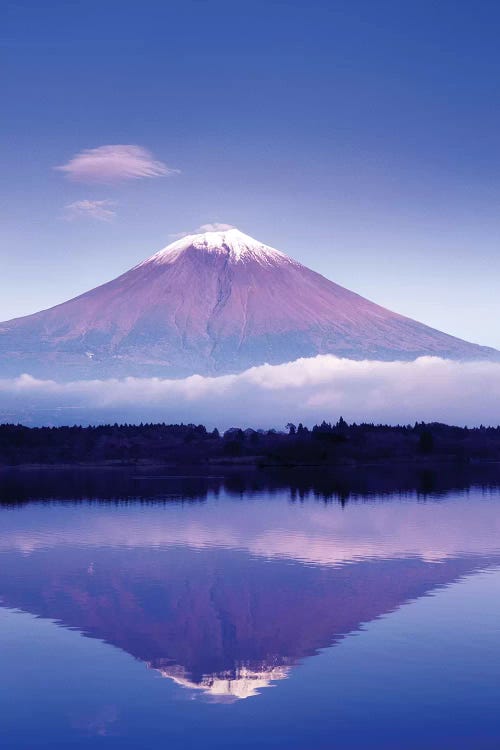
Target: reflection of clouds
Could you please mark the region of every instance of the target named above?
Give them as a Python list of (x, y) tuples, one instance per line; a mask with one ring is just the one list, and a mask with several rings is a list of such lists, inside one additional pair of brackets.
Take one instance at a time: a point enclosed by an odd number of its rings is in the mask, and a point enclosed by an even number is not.
[(17, 550), (26, 555), (38, 548), (62, 546), (167, 547), (177, 545), (195, 549), (216, 548), (239, 549), (264, 558), (285, 558), (324, 565), (336, 565), (361, 559), (417, 556), (431, 563), (456, 555), (497, 553), (500, 549), (500, 507), (498, 490), (485, 496), (480, 490), (437, 502), (391, 501), (376, 500), (351, 504), (343, 509), (337, 505), (324, 506), (311, 499), (301, 504), (290, 503), (288, 493), (246, 501), (244, 505), (228, 498), (212, 499), (204, 505), (131, 506), (108, 509), (102, 506), (29, 506), (29, 513), (3, 511), (0, 535), (0, 550)]
[(105, 736), (116, 735), (116, 730), (113, 726), (117, 721), (119, 717), (117, 707), (113, 705), (103, 707), (94, 713), (90, 714), (82, 714), (71, 717), (71, 726), (75, 729), (79, 730), (90, 736)]

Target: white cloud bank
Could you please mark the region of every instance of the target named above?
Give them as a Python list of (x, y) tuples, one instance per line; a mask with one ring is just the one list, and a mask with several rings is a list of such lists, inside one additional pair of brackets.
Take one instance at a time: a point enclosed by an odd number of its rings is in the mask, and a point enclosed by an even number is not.
[(238, 374), (213, 377), (192, 376), (184, 379), (135, 378), (80, 381), (61, 383), (50, 380), (38, 380), (26, 375), (13, 379), (0, 379), (0, 420), (39, 424), (60, 424), (108, 421), (169, 421), (200, 422), (225, 428), (235, 425), (262, 427), (281, 427), (289, 421), (311, 423), (324, 418), (330, 420), (342, 415), (349, 421), (370, 421), (394, 423), (411, 423), (416, 420), (437, 421), (459, 424), (500, 424), (500, 364), (485, 362), (459, 363), (427, 356), (410, 362), (353, 361), (325, 355), (275, 366), (263, 365)]
[(155, 159), (151, 152), (141, 146), (115, 144), (117, 145), (104, 145), (96, 148), (83, 150), (71, 158), (66, 164), (54, 167), (58, 171), (62, 171), (70, 180), (88, 183), (111, 183), (134, 179), (158, 177), (179, 173), (162, 162)]

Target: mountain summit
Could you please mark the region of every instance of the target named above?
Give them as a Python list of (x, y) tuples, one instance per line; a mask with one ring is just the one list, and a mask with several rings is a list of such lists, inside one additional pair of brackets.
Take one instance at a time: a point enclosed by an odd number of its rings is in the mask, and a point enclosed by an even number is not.
[(286, 261), (293, 262), (290, 258), (281, 252), (254, 239), (235, 228), (222, 231), (211, 231), (200, 234), (188, 235), (169, 245), (145, 261), (141, 265), (153, 262), (158, 263), (170, 263), (179, 258), (183, 253), (199, 251), (203, 253), (208, 253), (224, 256), (232, 262), (242, 262), (255, 261), (259, 263), (273, 263)]
[(62, 379), (124, 376), (128, 375), (182, 377), (196, 373), (207, 375), (235, 372), (267, 362), (273, 364), (328, 353), (353, 359), (410, 360), (426, 354), (459, 360), (500, 359), (500, 352), (460, 340), (388, 310), (340, 286), (285, 255), (235, 229), (191, 235), (174, 242), (114, 280), (48, 310), (0, 324), (0, 377), (29, 373), (35, 376)]

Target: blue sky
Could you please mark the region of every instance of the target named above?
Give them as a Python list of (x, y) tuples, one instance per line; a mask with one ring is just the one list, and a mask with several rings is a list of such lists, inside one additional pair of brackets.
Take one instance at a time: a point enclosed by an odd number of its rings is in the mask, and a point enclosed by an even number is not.
[[(1, 132), (0, 320), (29, 313), (66, 299), (115, 276), (173, 240), (171, 235), (213, 222), (226, 222), (288, 253), (332, 279), (391, 308), (462, 337), (500, 347), (498, 279), (500, 275), (500, 6), (495, 2), (316, 1), (165, 0), (86, 2), (20, 0), (6, 3), (1, 29), (3, 108)], [(179, 173), (107, 182), (72, 180), (70, 173), (54, 169), (86, 150), (111, 144), (132, 144), (148, 150), (154, 158)], [(110, 213), (98, 216), (84, 208), (90, 204)]]

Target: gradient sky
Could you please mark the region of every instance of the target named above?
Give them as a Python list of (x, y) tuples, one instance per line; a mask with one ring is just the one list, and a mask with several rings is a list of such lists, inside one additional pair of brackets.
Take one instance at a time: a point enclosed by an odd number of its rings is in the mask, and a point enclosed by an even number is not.
[[(32, 312), (64, 300), (113, 277), (172, 241), (172, 236), (211, 222), (227, 222), (291, 255), (334, 280), (386, 306), (466, 339), (500, 347), (500, 277), (500, 5), (496, 2), (317, 0), (154, 0), (136, 1), (6, 0), (1, 21), (3, 112), (1, 130), (0, 320)], [(69, 171), (54, 170), (82, 151), (111, 144), (133, 144), (149, 150), (155, 159), (180, 173), (108, 182), (73, 181)]]

